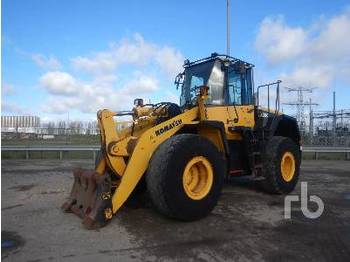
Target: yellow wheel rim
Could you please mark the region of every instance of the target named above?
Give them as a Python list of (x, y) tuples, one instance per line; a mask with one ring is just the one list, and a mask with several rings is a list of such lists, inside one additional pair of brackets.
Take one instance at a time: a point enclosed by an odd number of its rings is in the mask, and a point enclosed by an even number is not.
[(283, 179), (287, 182), (290, 182), (293, 178), (295, 174), (295, 160), (294, 155), (290, 152), (285, 152), (283, 156), (282, 155), (281, 166), (281, 171)]
[(199, 200), (205, 197), (209, 192), (212, 186), (213, 182), (213, 171), (212, 166), (206, 158), (202, 156), (196, 156), (190, 160), (187, 164), (183, 173), (183, 184), (184, 190), (188, 197), (194, 200)]

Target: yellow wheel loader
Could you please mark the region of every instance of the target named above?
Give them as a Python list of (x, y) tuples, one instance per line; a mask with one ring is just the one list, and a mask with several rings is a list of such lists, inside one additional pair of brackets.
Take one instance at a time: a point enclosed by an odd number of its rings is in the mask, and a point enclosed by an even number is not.
[[(214, 53), (209, 57), (193, 62), (186, 60), (184, 64), (184, 71), (175, 78), (176, 87), (181, 88), (180, 105), (164, 102), (156, 104), (144, 104), (142, 99), (135, 99), (133, 111), (114, 112), (104, 109), (97, 112), (101, 138), (101, 151), (96, 162), (95, 170), (78, 169), (74, 171), (74, 183), (69, 198), (62, 206), (64, 211), (74, 213), (81, 217), (86, 228), (91, 229), (101, 227), (107, 224), (139, 186), (145, 187), (149, 199), (159, 212), (169, 217), (185, 221), (192, 221), (205, 217), (217, 204), (225, 178), (232, 176), (251, 175), (268, 193), (285, 194), (293, 190), (298, 180), (301, 158), (300, 136), (296, 119), (279, 112), (279, 86), (281, 81), (254, 87), (253, 74), (253, 65), (232, 57)], [(116, 121), (115, 117), (128, 115), (132, 120), (126, 123)], [(267, 108), (262, 108), (262, 90), (267, 91)], [(270, 100), (270, 93), (275, 95)]]

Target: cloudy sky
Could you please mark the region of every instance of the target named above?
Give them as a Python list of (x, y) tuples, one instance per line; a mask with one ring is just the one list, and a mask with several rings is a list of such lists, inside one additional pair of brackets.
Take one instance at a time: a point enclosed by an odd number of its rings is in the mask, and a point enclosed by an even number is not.
[[(173, 84), (174, 76), (181, 71), (184, 58), (195, 59), (207, 56), (214, 52), (225, 53), (225, 16), (226, 0), (130, 1), (50, 0), (2, 0), (2, 53), (1, 106), (3, 115), (22, 114), (38, 115), (44, 119), (66, 119), (68, 115), (72, 119), (93, 120), (98, 109), (126, 110), (131, 108), (133, 99), (140, 96), (150, 102), (166, 101), (178, 101), (178, 93)], [(350, 108), (350, 4), (348, 0), (290, 0), (282, 1), (264, 0), (231, 0), (232, 10), (231, 43), (232, 55), (255, 64), (255, 84), (281, 79), (284, 86), (316, 88), (311, 98), (319, 104), (317, 110), (329, 110), (332, 105), (331, 94), (337, 91), (337, 108)], [(282, 101), (295, 101), (295, 94), (283, 92)], [(283, 110), (292, 112), (286, 105)]]

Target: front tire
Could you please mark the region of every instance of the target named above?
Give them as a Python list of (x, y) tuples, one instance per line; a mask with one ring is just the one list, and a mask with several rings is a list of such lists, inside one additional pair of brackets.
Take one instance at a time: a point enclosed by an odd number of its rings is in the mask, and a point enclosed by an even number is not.
[(300, 163), (301, 157), (299, 148), (297, 144), (291, 139), (287, 137), (277, 136), (273, 136), (270, 140), (266, 145), (264, 163), (264, 168), (263, 175), (265, 179), (262, 182), (262, 186), (264, 190), (270, 193), (281, 194), (287, 194), (293, 191), (298, 181), (300, 170)]
[(191, 221), (199, 219), (210, 213), (217, 203), (222, 189), (225, 171), (223, 157), (218, 151), (215, 145), (205, 138), (194, 134), (181, 134), (172, 137), (160, 145), (152, 157), (146, 177), (147, 188), (152, 202), (158, 211), (169, 217), (185, 221)]

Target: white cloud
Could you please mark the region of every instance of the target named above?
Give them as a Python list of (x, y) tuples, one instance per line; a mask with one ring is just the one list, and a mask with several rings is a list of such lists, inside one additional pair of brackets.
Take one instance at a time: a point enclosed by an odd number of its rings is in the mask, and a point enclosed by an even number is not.
[(350, 63), (350, 11), (346, 10), (345, 12), (337, 16), (314, 23), (305, 28), (289, 26), (282, 17), (274, 18), (265, 18), (260, 25), (255, 44), (257, 49), (266, 59), (269, 64), (276, 66), (286, 65), (291, 70), (281, 73), (279, 77), (283, 80), (285, 85), (293, 87), (297, 86), (329, 88), (336, 77), (338, 80), (349, 81)]
[(55, 57), (51, 56), (47, 57), (41, 54), (31, 54), (31, 58), (34, 62), (35, 64), (44, 69), (49, 70), (57, 70), (61, 68), (61, 64)]
[(78, 56), (78, 57), (72, 59), (72, 63), (75, 68), (79, 70), (87, 71), (88, 73), (99, 74), (104, 74), (104, 73), (113, 71), (116, 67), (116, 61), (114, 61), (105, 53), (99, 53), (94, 56), (94, 58), (90, 58)]
[(324, 29), (320, 31), (318, 36), (313, 39), (311, 39), (311, 43), (309, 47), (306, 51), (310, 51), (310, 55), (312, 55), (312, 58), (320, 62), (337, 62), (346, 60), (350, 65), (350, 11), (344, 14), (334, 17), (327, 22)]
[(1, 90), (2, 96), (6, 96), (13, 95), (15, 92), (14, 87), (11, 85), (7, 83), (3, 82), (2, 81)]
[(155, 62), (160, 67), (162, 71), (168, 74), (168, 76), (174, 77), (181, 69), (184, 58), (180, 51), (168, 46), (160, 46), (150, 42), (146, 42), (140, 34), (135, 34), (131, 40), (126, 38), (117, 43), (112, 43), (107, 50), (94, 53), (89, 56), (79, 56), (72, 59), (72, 64), (75, 69), (84, 71), (95, 75), (104, 74), (109, 74), (117, 69), (118, 66), (127, 64), (139, 67), (143, 67), (150, 63)]
[(2, 112), (16, 114), (21, 114), (25, 113), (25, 110), (20, 106), (17, 103), (4, 100), (2, 100), (1, 103), (1, 108)]
[[(96, 113), (97, 109), (108, 108), (112, 110), (121, 110), (130, 109), (133, 103), (133, 98), (141, 98), (150, 99), (158, 89), (160, 79), (167, 79), (171, 74), (171, 79), (180, 71), (183, 60), (182, 54), (174, 48), (167, 46), (162, 46), (149, 42), (145, 41), (141, 35), (136, 34), (130, 39), (126, 38), (117, 43), (110, 44), (109, 49), (94, 53), (89, 56), (77, 56), (71, 60), (72, 66), (76, 71), (71, 72), (54, 71), (48, 72), (40, 78), (40, 83), (43, 88), (46, 89), (50, 96), (42, 108), (43, 112), (54, 114), (61, 114), (73, 110), (86, 113)], [(79, 72), (87, 73), (88, 78), (81, 79)]]
[(293, 28), (286, 25), (282, 16), (275, 19), (269, 17), (264, 19), (261, 24), (255, 43), (257, 50), (267, 57), (268, 61), (273, 64), (275, 64), (289, 60), (294, 58), (301, 54), (305, 48), (306, 44), (306, 32), (300, 27)]
[[(60, 74), (53, 72), (44, 75), (53, 77), (45, 77), (51, 80), (49, 81), (42, 81), (43, 87), (48, 89), (51, 96), (41, 109), (47, 113), (54, 113), (58, 114), (65, 113), (71, 110), (76, 110), (85, 113), (96, 113), (98, 109), (107, 108), (114, 110), (119, 110), (131, 107), (133, 99), (144, 95), (150, 95), (158, 89), (158, 80), (150, 76), (140, 73), (135, 73), (132, 79), (124, 84), (116, 88), (110, 83), (103, 83), (101, 84), (95, 81), (85, 82), (77, 80), (67, 73), (60, 72)], [(65, 80), (57, 80), (61, 75)], [(67, 88), (67, 86), (75, 87), (73, 89)], [(57, 95), (62, 95), (64, 96), (57, 97)]]
[(131, 80), (125, 84), (126, 85), (122, 87), (121, 91), (126, 94), (131, 95), (139, 95), (151, 93), (157, 90), (157, 88), (158, 80), (152, 77), (145, 75), (140, 74), (137, 78)]
[(66, 72), (55, 71), (53, 72), (49, 72), (44, 75), (40, 78), (40, 84), (47, 89), (48, 92), (52, 94), (61, 95), (71, 95), (75, 94), (79, 92), (80, 85), (76, 79)]
[(157, 51), (155, 55), (155, 58), (157, 62), (160, 66), (163, 71), (169, 76), (173, 78), (174, 78), (176, 74), (180, 72), (183, 64), (184, 58), (180, 51), (176, 50), (173, 48), (165, 46)]
[(325, 66), (316, 66), (316, 65), (312, 67), (310, 66), (302, 66), (295, 68), (292, 72), (288, 73), (282, 73), (280, 76), (281, 79), (283, 79), (285, 85), (292, 87), (304, 86), (305, 87), (315, 87), (326, 88), (329, 86), (334, 75), (332, 68)]
[(75, 107), (79, 105), (80, 102), (79, 99), (71, 98), (72, 97), (67, 97), (59, 99), (57, 97), (51, 96), (50, 98), (49, 96), (48, 102), (42, 107), (42, 111), (46, 113), (51, 113), (60, 114), (68, 112), (70, 109), (74, 109)]
[(27, 59), (29, 59), (33, 61), (36, 65), (43, 69), (48, 70), (59, 70), (62, 66), (60, 62), (56, 57), (51, 55), (49, 56), (44, 55), (39, 53), (32, 53), (17, 47), (15, 47), (15, 51), (22, 56)]

